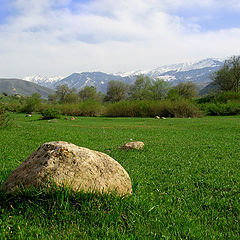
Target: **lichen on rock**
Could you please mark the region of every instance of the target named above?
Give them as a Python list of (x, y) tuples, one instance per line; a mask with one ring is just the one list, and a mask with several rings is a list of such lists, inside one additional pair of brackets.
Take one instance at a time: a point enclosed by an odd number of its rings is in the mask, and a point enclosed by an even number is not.
[(81, 147), (65, 142), (60, 141), (56, 142), (49, 142), (44, 144), (34, 152), (16, 169), (11, 173), (7, 180), (3, 183), (2, 187), (3, 191), (10, 193), (15, 191), (20, 186), (27, 188), (31, 186), (37, 186), (45, 187), (49, 181), (53, 181), (58, 186), (66, 186), (70, 187), (75, 191), (93, 191), (110, 193), (113, 192), (117, 192), (120, 196), (132, 193), (132, 187), (130, 177), (123, 167), (115, 160), (106, 154)]

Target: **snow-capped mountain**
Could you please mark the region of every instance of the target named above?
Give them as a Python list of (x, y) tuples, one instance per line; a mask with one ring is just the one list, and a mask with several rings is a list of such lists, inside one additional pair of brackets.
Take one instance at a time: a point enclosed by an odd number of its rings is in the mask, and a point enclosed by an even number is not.
[(167, 81), (170, 81), (173, 85), (178, 83), (180, 82), (191, 81), (195, 83), (200, 86), (203, 86), (212, 81), (211, 79), (211, 75), (223, 66), (224, 61), (222, 61), (218, 59), (205, 59), (200, 61), (191, 63), (185, 63), (172, 65), (161, 67), (151, 71), (146, 75), (154, 79), (161, 78)]
[(223, 66), (224, 61), (219, 59), (212, 58), (208, 58), (200, 61), (175, 64), (162, 66), (152, 70), (136, 71), (121, 73), (113, 74), (109, 74), (101, 72), (90, 72), (74, 73), (69, 76), (64, 78), (60, 77), (53, 77), (49, 78), (40, 76), (30, 77), (23, 78), (25, 80), (30, 81), (38, 84), (44, 86), (49, 87), (55, 89), (58, 85), (67, 84), (71, 88), (81, 89), (86, 86), (95, 86), (98, 91), (105, 93), (107, 89), (107, 85), (110, 80), (119, 80), (131, 84), (135, 82), (137, 75), (144, 75), (149, 77), (154, 80), (159, 79), (159, 78), (169, 82), (170, 84), (174, 85), (180, 82), (190, 81), (194, 82), (201, 88), (207, 85), (211, 81), (210, 77), (212, 73), (213, 73)]
[(126, 73), (120, 73), (121, 76), (129, 77), (133, 78), (135, 76), (140, 75), (144, 75), (149, 77), (154, 80), (158, 79), (162, 79), (169, 82), (171, 85), (175, 85), (181, 82), (191, 81), (195, 83), (198, 87), (200, 89), (204, 87), (211, 82), (211, 75), (216, 71), (222, 67), (225, 61), (221, 59), (212, 58), (208, 58), (200, 61), (182, 63), (169, 65), (165, 65), (152, 70), (138, 71)]
[(217, 69), (223, 65), (223, 60), (219, 59), (212, 58), (208, 58), (200, 61), (181, 63), (169, 65), (165, 65), (152, 70), (136, 71), (134, 73), (134, 71), (126, 73), (121, 73), (118, 75), (123, 76), (145, 75), (150, 77), (151, 78), (155, 79), (160, 77), (166, 80), (176, 80), (175, 74), (181, 72), (187, 72), (195, 70), (205, 69), (206, 71), (207, 67), (210, 70), (217, 68)]
[(23, 78), (23, 80), (29, 81), (40, 85), (45, 87), (54, 88), (54, 84), (63, 78), (64, 77), (58, 76), (49, 77), (38, 75), (34, 75), (36, 76), (28, 76)]
[(61, 85), (66, 84), (71, 88), (81, 89), (85, 87), (86, 86), (95, 86), (98, 92), (99, 91), (100, 91), (104, 93), (107, 91), (107, 86), (109, 81), (112, 80), (117, 80), (122, 81), (127, 83), (131, 83), (133, 82), (130, 77), (122, 77), (118, 75), (109, 74), (100, 72), (83, 72), (81, 73), (74, 73), (67, 77), (55, 83), (55, 88), (57, 85)]
[(222, 64), (222, 61), (218, 59), (217, 59), (210, 58), (195, 62), (189, 62), (176, 64), (170, 65), (166, 65), (158, 68), (150, 72), (151, 73), (156, 73), (156, 72), (160, 73), (173, 72), (171, 71), (179, 72), (183, 72), (188, 71), (201, 69), (206, 68), (213, 68), (217, 67)]

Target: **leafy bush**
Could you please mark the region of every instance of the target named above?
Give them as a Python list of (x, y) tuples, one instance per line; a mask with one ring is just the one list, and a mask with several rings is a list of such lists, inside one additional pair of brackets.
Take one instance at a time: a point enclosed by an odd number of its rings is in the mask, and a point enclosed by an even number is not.
[(191, 117), (201, 117), (202, 115), (202, 113), (198, 107), (190, 101), (186, 100), (172, 101), (165, 100), (165, 101), (156, 102), (152, 102), (150, 105), (150, 110), (151, 108), (150, 115), (152, 117), (157, 115), (161, 117), (174, 117), (178, 118)]
[(6, 106), (6, 110), (12, 112), (20, 112), (21, 108), (21, 106), (20, 102), (16, 101), (11, 101), (7, 103)]
[(0, 95), (0, 102), (5, 105), (4, 106), (5, 110), (11, 112), (20, 112), (21, 108), (21, 105), (20, 100), (21, 102), (21, 97), (14, 96)]
[(172, 110), (173, 103), (171, 101), (165, 100), (163, 101), (152, 101), (149, 105), (149, 115), (147, 116), (152, 117), (156, 116), (163, 117), (174, 117), (174, 113), (173, 115)]
[(83, 102), (81, 106), (81, 110), (82, 112), (81, 116), (99, 116), (103, 113), (104, 109), (104, 107), (98, 102), (90, 100)]
[(217, 102), (216, 101), (216, 97), (217, 95), (216, 93), (213, 93), (209, 94), (200, 98), (199, 98), (194, 101), (198, 104), (213, 103)]
[(43, 117), (43, 119), (50, 119), (59, 118), (60, 114), (60, 111), (57, 109), (52, 107), (48, 107), (50, 108), (47, 108), (41, 111), (41, 113)]
[(227, 92), (213, 93), (205, 96), (196, 100), (196, 101), (198, 104), (209, 103), (227, 103), (229, 101), (240, 102), (240, 93), (236, 92), (228, 91)]
[(107, 105), (107, 109), (105, 115), (105, 116), (118, 117), (153, 117), (157, 115), (161, 117), (198, 117), (202, 115), (198, 107), (189, 101), (185, 100), (178, 102), (174, 102), (167, 100), (163, 101), (127, 101), (115, 103)]
[(80, 106), (79, 105), (81, 104), (72, 104), (68, 103), (70, 104), (60, 104), (56, 105), (57, 109), (59, 109), (62, 114), (65, 115), (76, 116), (80, 116), (81, 114)]
[(216, 102), (223, 103), (227, 103), (229, 101), (239, 102), (240, 104), (240, 93), (236, 92), (233, 92), (229, 91), (227, 92), (223, 92), (217, 95), (216, 98)]
[(101, 115), (104, 110), (104, 107), (98, 102), (90, 100), (75, 104), (65, 104), (57, 105), (57, 107), (61, 112), (61, 113), (65, 115), (76, 116), (97, 116)]
[(149, 114), (149, 105), (147, 101), (135, 100), (137, 101), (123, 101), (110, 104), (106, 105), (106, 109), (105, 116), (116, 117), (147, 117)]
[(181, 100), (183, 101), (173, 102), (172, 101), (173, 105), (171, 111), (174, 116), (175, 117), (179, 118), (190, 117), (201, 117), (203, 114), (201, 110), (194, 104), (192, 102), (185, 100)]
[(222, 116), (232, 115), (236, 115), (240, 114), (240, 105), (239, 103), (228, 101), (230, 102), (224, 103), (209, 103), (203, 104), (202, 103), (201, 108), (206, 114), (207, 115), (217, 116), (224, 115)]
[(224, 92), (217, 93), (211, 94), (210, 94), (197, 100), (197, 102), (200, 106), (200, 108), (204, 111), (206, 115), (218, 116), (223, 115), (223, 116), (230, 115), (235, 115), (240, 114), (240, 93), (236, 92), (228, 91)]
[(9, 116), (5, 111), (5, 106), (2, 104), (0, 104), (0, 126), (1, 128), (10, 126), (12, 122), (12, 120)]
[(22, 112), (30, 113), (33, 112), (38, 111), (40, 107), (41, 103), (41, 99), (40, 95), (36, 93), (37, 94), (33, 93), (31, 97), (27, 97), (22, 109)]

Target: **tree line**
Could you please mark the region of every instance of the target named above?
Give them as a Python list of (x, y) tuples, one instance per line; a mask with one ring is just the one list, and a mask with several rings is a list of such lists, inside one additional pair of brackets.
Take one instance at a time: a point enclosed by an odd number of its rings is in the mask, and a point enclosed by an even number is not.
[(61, 85), (57, 86), (55, 94), (49, 95), (48, 99), (50, 102), (69, 103), (75, 103), (80, 101), (84, 101), (91, 100), (102, 102), (117, 102), (125, 100), (161, 100), (166, 98), (175, 99), (182, 97), (188, 99), (195, 98), (198, 94), (197, 87), (193, 82), (189, 82), (180, 83), (172, 88), (169, 83), (161, 79), (153, 80), (146, 76), (141, 75), (137, 77), (135, 82), (131, 85), (121, 81), (112, 80), (108, 82), (107, 90), (106, 94), (97, 91), (97, 89), (93, 86), (86, 86), (78, 91), (74, 88), (70, 89), (67, 85)]

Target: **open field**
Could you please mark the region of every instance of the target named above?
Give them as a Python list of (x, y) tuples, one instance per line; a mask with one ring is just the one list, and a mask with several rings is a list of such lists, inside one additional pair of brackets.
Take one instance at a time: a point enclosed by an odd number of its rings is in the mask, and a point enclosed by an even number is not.
[[(82, 193), (71, 195), (64, 189), (49, 193), (33, 191), (21, 195), (7, 196), (0, 191), (0, 239), (239, 239), (240, 235), (240, 136), (240, 117), (209, 117), (190, 119), (173, 119), (159, 120), (147, 118), (97, 118), (77, 117), (75, 121), (68, 121), (61, 119), (54, 122), (39, 119), (40, 115), (35, 115), (31, 118), (27, 118), (22, 114), (13, 114), (15, 121), (11, 128), (0, 129), (0, 185), (4, 182), (9, 174), (27, 157), (42, 144), (46, 142), (60, 140), (70, 142), (80, 146), (107, 153), (121, 164), (129, 173), (133, 186), (133, 195), (128, 198), (121, 198), (113, 196), (102, 196)], [(131, 139), (145, 142), (145, 147), (143, 151), (125, 151), (116, 149)]]

